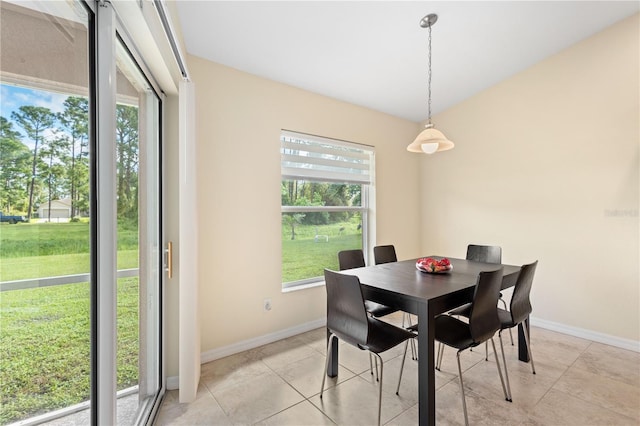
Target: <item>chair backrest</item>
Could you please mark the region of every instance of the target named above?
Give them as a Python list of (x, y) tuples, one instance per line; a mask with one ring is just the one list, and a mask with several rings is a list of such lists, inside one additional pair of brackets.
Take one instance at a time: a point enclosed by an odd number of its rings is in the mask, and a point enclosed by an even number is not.
[(363, 251), (360, 249), (354, 249), (350, 250), (343, 250), (338, 253), (339, 269), (341, 270), (354, 269), (352, 268), (362, 267), (366, 266), (365, 263)]
[(374, 261), (376, 265), (386, 263), (397, 262), (397, 258), (394, 245), (381, 245), (374, 247)]
[(341, 339), (355, 345), (366, 345), (368, 337), (368, 320), (359, 279), (355, 276), (343, 274), (326, 269), (324, 271), (327, 296), (327, 328)]
[(481, 343), (493, 336), (500, 327), (500, 321), (498, 316), (497, 305), (498, 300), (502, 283), (503, 269), (501, 266), (500, 269), (493, 271), (484, 271), (479, 273), (469, 314), (469, 326), (473, 340), (477, 343)]
[(497, 246), (475, 245), (468, 245), (467, 250), (466, 259), (469, 260), (488, 263), (502, 264), (501, 255), (501, 247)]
[(532, 307), (530, 301), (530, 292), (538, 261), (523, 265), (517, 279), (512, 296), (510, 306), (510, 310), (513, 323), (516, 324), (520, 323), (525, 320), (528, 315), (532, 312)]

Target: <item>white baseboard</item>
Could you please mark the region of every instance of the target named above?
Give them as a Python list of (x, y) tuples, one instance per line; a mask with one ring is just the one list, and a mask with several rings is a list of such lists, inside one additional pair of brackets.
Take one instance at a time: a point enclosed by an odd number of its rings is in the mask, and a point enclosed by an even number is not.
[[(239, 342), (223, 347), (201, 353), (201, 363), (205, 363), (248, 350), (305, 332), (321, 327), (326, 325), (326, 318), (322, 318), (304, 324), (254, 338)], [(589, 330), (558, 323), (533, 317), (531, 317), (530, 325), (585, 339), (636, 352), (640, 352), (640, 342), (609, 335)], [(179, 376), (172, 376), (167, 378), (166, 386), (168, 390), (174, 390), (179, 389)]]
[(166, 378), (166, 389), (169, 390), (178, 390), (179, 388), (179, 376), (171, 376)]
[(532, 326), (543, 328), (572, 336), (582, 338), (596, 342), (601, 343), (620, 348), (637, 352), (640, 352), (640, 341), (631, 340), (589, 330), (541, 319), (532, 316), (530, 322)]

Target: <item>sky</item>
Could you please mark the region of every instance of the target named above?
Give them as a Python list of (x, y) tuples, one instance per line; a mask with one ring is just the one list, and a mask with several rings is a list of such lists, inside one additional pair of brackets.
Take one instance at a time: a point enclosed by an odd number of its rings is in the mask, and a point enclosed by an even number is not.
[(64, 109), (64, 102), (69, 95), (5, 84), (0, 84), (0, 115), (13, 123), (12, 129), (19, 132), (23, 136), (22, 140), (31, 150), (33, 147), (33, 141), (28, 140), (23, 129), (11, 118), (12, 112), (17, 112), (22, 105), (31, 105), (49, 108), (54, 113), (62, 112)]
[(55, 113), (63, 111), (63, 102), (69, 95), (15, 86), (4, 84), (0, 84), (0, 115), (11, 120), (11, 112), (17, 111), (20, 106), (27, 105), (46, 107), (50, 109)]

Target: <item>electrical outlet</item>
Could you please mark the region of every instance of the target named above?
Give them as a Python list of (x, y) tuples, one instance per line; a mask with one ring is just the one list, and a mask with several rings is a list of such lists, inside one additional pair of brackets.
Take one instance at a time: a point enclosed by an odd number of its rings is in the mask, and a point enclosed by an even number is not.
[(271, 299), (267, 298), (268, 299), (264, 299), (263, 303), (263, 307), (264, 311), (269, 311), (273, 308), (272, 307)]

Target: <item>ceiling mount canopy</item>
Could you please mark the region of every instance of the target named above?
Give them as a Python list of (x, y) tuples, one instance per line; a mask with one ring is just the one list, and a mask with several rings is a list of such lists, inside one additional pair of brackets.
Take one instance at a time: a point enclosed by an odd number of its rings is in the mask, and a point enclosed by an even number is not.
[(435, 129), (431, 121), (431, 77), (432, 73), (431, 68), (431, 28), (437, 22), (438, 16), (435, 14), (427, 14), (420, 22), (420, 27), (429, 29), (428, 46), (428, 122), (425, 127), (426, 127), (406, 149), (411, 152), (431, 154), (436, 152), (448, 150), (454, 148), (454, 143), (446, 138), (443, 133)]

